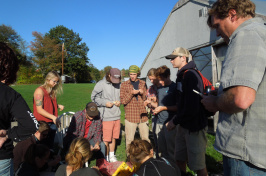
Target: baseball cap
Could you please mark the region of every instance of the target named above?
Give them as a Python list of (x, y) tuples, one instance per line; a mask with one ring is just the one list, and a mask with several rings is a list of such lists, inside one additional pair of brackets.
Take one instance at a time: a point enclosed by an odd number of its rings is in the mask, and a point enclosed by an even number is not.
[(190, 52), (186, 49), (181, 47), (177, 47), (170, 55), (165, 56), (166, 59), (173, 59), (177, 57), (178, 56), (180, 56), (191, 57), (191, 56)]
[(140, 72), (140, 68), (139, 67), (135, 65), (131, 65), (129, 68), (129, 73), (139, 73)]
[(88, 115), (92, 117), (100, 115), (99, 114), (99, 112), (97, 106), (94, 102), (91, 102), (87, 104), (86, 107), (86, 111)]
[(116, 68), (112, 68), (110, 71), (110, 75), (111, 77), (112, 83), (116, 83), (114, 84), (120, 83), (121, 74), (120, 70)]

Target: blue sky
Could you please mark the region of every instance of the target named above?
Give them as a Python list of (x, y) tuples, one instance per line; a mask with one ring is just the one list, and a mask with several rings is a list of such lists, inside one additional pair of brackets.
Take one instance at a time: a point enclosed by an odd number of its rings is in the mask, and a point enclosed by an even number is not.
[[(100, 70), (107, 66), (115, 67), (120, 69), (124, 68), (127, 69), (132, 64), (140, 66), (144, 60), (161, 29), (172, 9), (178, 0), (89, 0), (2, 0), (0, 8), (1, 13), (0, 18), (0, 24), (10, 25), (29, 44), (33, 39), (32, 34), (33, 30), (44, 34), (54, 27), (59, 25), (63, 25), (68, 28), (79, 34), (90, 50), (88, 54), (91, 63)], [(259, 11), (265, 12), (265, 0), (261, 0), (256, 10), (262, 9)]]
[(0, 24), (10, 25), (29, 45), (33, 39), (32, 34), (33, 30), (44, 34), (57, 25), (63, 25), (68, 28), (79, 34), (90, 50), (88, 54), (91, 63), (100, 70), (107, 66), (115, 67), (120, 69), (124, 68), (127, 69), (132, 64), (140, 66), (144, 60), (151, 47), (177, 0), (88, 0), (6, 0), (1, 2), (0, 10), (2, 15), (0, 15)]

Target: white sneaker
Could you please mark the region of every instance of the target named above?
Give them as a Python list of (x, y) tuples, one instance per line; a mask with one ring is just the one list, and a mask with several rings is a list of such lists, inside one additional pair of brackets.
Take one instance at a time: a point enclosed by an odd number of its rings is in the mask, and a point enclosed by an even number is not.
[(109, 157), (109, 161), (110, 163), (118, 161), (117, 160), (117, 159), (115, 155)]

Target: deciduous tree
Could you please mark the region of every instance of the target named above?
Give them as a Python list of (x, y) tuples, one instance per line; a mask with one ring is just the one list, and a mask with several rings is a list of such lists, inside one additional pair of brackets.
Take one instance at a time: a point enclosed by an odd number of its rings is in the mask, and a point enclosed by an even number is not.
[(89, 49), (83, 41), (82, 43), (82, 38), (80, 38), (79, 34), (74, 32), (74, 31), (67, 28), (61, 25), (51, 29), (50, 30), (45, 36), (50, 37), (50, 38), (55, 40), (57, 44), (63, 45), (62, 44), (64, 43), (67, 52), (67, 56), (64, 61), (64, 73), (68, 74), (76, 78), (78, 82), (87, 82), (90, 81), (86, 78), (84, 81), (84, 77), (88, 72), (88, 68), (87, 64), (89, 64), (89, 58), (87, 57), (87, 53)]
[(53, 70), (59, 71), (61, 68), (62, 63), (61, 65), (62, 52), (60, 51), (61, 47), (61, 45), (56, 43), (56, 41), (55, 40), (48, 37), (49, 36), (44, 36), (40, 33), (36, 32), (33, 32), (32, 34), (35, 38), (33, 42), (31, 42), (30, 48), (34, 55), (33, 60), (37, 66), (37, 67), (42, 74), (45, 75), (50, 71)]

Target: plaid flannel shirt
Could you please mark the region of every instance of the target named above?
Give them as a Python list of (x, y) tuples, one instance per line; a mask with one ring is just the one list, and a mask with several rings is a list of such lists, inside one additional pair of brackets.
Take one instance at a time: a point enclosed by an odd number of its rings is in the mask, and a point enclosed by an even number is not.
[[(67, 134), (64, 138), (64, 145), (69, 146), (74, 139), (78, 137), (84, 137), (85, 133), (86, 118), (86, 114), (85, 110), (81, 111), (76, 112), (72, 118), (70, 125), (68, 129)], [(99, 142), (99, 144), (102, 140), (102, 122), (99, 116), (97, 117), (95, 117), (90, 126), (87, 138), (88, 140), (93, 139), (95, 143)]]
[(133, 96), (131, 92), (133, 89), (133, 85), (132, 85), (130, 80), (129, 80), (122, 83), (120, 89), (120, 100), (123, 105), (124, 105), (125, 113), (125, 118), (130, 122), (135, 123), (146, 122), (148, 119), (146, 110), (144, 104), (145, 99), (146, 101), (146, 84), (144, 81), (140, 80), (139, 81), (139, 89), (141, 89), (143, 90), (143, 94), (142, 95), (138, 95), (138, 100)]

